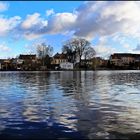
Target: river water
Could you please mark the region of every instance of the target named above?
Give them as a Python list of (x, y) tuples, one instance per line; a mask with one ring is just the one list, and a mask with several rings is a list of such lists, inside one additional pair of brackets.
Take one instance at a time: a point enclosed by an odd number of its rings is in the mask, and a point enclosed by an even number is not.
[(68, 138), (81, 139), (79, 138), (92, 139), (102, 138), (106, 139), (129, 138), (140, 138), (140, 71), (74, 71), (54, 71), (50, 72), (0, 72), (0, 138), (9, 139), (27, 139)]

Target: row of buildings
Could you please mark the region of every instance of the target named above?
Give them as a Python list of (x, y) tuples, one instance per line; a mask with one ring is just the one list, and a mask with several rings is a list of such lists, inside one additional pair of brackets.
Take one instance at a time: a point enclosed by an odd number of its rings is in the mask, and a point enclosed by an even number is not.
[[(18, 58), (6, 59), (0, 59), (0, 70), (49, 70), (70, 69), (76, 69), (77, 67), (78, 62), (74, 63), (69, 62), (69, 60), (66, 54), (62, 53), (57, 53), (52, 57), (47, 56), (47, 58), (43, 59), (44, 60), (38, 58), (35, 54), (23, 55), (22, 53)], [(122, 53), (114, 53), (116, 54), (112, 54), (108, 60), (105, 60), (99, 57), (94, 57), (91, 59), (86, 60), (82, 59), (80, 68), (83, 69), (140, 69), (140, 54)]]
[(110, 57), (109, 62), (110, 65), (109, 66), (110, 68), (121, 69), (140, 69), (140, 54), (123, 53), (114, 53), (116, 54), (112, 54)]
[[(36, 55), (37, 54), (22, 55), (24, 54), (19, 55), (19, 57), (18, 58), (6, 59), (0, 59), (0, 70), (50, 70), (48, 69), (52, 70), (67, 69), (74, 69), (78, 68), (78, 62), (72, 63), (69, 60), (67, 55), (63, 53), (57, 53), (52, 57), (47, 56), (47, 57), (43, 59), (39, 59)], [(94, 57), (94, 58), (87, 60), (82, 59), (80, 68), (82, 69), (86, 68), (87, 69), (94, 69), (96, 67), (102, 67), (102, 66), (106, 67), (107, 63), (107, 60), (104, 60), (99, 57)]]

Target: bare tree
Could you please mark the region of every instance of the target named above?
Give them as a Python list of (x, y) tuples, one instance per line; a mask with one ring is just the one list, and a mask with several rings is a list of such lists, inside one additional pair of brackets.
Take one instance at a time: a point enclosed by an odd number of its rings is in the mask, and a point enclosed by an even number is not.
[(37, 45), (37, 49), (38, 57), (42, 58), (46, 56), (46, 55), (51, 56), (52, 56), (53, 49), (54, 48), (49, 45), (44, 44), (46, 43), (42, 43)]
[(94, 47), (90, 47), (86, 48), (84, 52), (84, 56), (85, 60), (88, 59), (90, 59), (94, 57), (96, 53), (94, 49), (92, 48)]
[(88, 47), (84, 50), (84, 56), (83, 54), (85, 61), (85, 65), (87, 65), (87, 61), (89, 58), (89, 60), (94, 57), (96, 53), (94, 49), (92, 49), (94, 48), (90, 46)]
[(43, 67), (45, 64), (45, 58), (48, 57), (52, 56), (53, 51), (53, 47), (49, 46), (51, 45), (46, 45), (46, 43), (40, 43), (42, 44), (38, 44), (37, 47), (37, 53), (39, 58), (42, 59), (43, 63)]
[[(91, 43), (85, 39), (81, 38), (72, 38), (74, 39), (69, 40), (64, 44), (63, 48), (63, 52), (70, 53), (74, 54), (74, 60), (75, 62), (77, 58), (78, 59), (79, 65), (80, 67), (81, 65), (81, 60), (83, 55), (87, 56), (86, 57), (90, 55), (88, 53), (90, 52), (87, 50), (91, 50), (92, 46), (91, 48)], [(93, 51), (95, 49), (92, 49), (92, 53)]]

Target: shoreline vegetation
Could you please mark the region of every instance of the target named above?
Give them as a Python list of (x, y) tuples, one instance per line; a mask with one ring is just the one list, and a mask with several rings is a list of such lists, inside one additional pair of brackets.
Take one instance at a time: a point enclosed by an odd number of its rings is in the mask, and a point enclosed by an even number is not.
[(133, 70), (131, 71), (136, 70), (140, 70), (138, 69), (115, 69), (103, 68), (105, 69), (101, 68), (102, 69), (99, 68), (97, 69), (62, 69), (56, 70), (54, 69), (50, 70), (52, 69), (44, 70), (0, 70), (0, 72), (6, 72), (4, 71), (11, 72), (27, 72), (25, 71), (29, 72), (27, 71), (31, 72), (29, 71), (36, 72), (48, 72), (59, 71), (57, 72), (61, 71), (63, 72), (67, 71), (65, 72), (70, 71), (117, 71), (115, 70), (120, 71)]
[[(66, 62), (62, 62), (58, 64), (47, 64), (44, 66), (41, 65), (41, 63), (39, 64), (36, 63), (40, 61), (38, 59), (37, 62), (32, 62), (32, 58), (31, 60), (23, 60), (23, 62), (18, 64), (17, 63), (13, 63), (9, 61), (1, 63), (0, 64), (0, 71), (96, 71), (101, 70), (99, 71), (108, 70), (140, 70), (140, 61), (139, 63), (135, 63), (130, 65), (124, 65), (124, 64), (121, 66), (116, 65), (109, 60), (104, 60), (100, 58), (94, 58), (89, 61), (90, 64), (85, 64), (85, 62), (81, 65), (79, 67), (79, 63), (78, 65), (74, 65), (73, 63)], [(63, 61), (58, 59), (57, 59), (54, 61), (58, 60), (59, 61)]]
[(97, 58), (96, 53), (90, 42), (84, 39), (80, 38), (73, 38), (67, 41), (66, 41), (62, 47), (62, 51), (61, 53), (57, 53), (53, 55), (53, 47), (44, 43), (39, 44), (36, 46), (37, 52), (36, 54), (21, 54), (15, 58), (4, 59), (0, 59), (0, 71), (86, 71), (107, 70), (139, 70), (140, 68), (140, 54), (122, 53), (115, 53), (111, 55), (108, 59), (104, 59), (98, 56)]

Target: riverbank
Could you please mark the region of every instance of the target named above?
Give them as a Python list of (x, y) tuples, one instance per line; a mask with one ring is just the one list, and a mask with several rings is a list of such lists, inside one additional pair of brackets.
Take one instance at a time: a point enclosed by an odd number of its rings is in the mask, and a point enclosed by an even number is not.
[(138, 69), (117, 69), (103, 68), (99, 68), (95, 69), (57, 69), (59, 70), (54, 69), (40, 70), (0, 70), (1, 72), (4, 71), (110, 71), (121, 70), (119, 71), (125, 70), (123, 71), (128, 70), (140, 70)]

